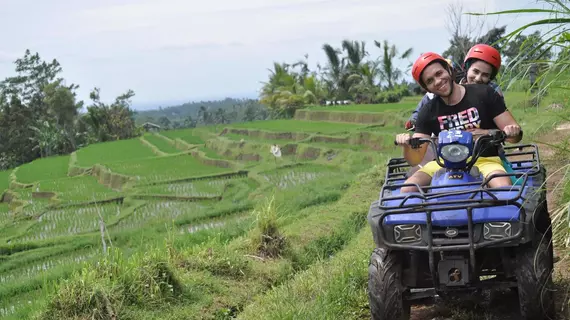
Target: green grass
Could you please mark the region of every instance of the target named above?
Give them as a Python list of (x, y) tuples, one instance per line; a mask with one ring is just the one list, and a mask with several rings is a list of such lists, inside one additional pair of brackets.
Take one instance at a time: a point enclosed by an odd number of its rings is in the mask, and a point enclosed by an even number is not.
[(136, 137), (135, 139), (121, 140), (104, 143), (99, 143), (90, 145), (77, 151), (78, 165), (82, 167), (90, 167), (96, 164), (105, 164), (118, 161), (132, 160), (137, 159), (151, 157), (155, 156), (151, 149), (141, 143)]
[(107, 166), (111, 171), (135, 177), (136, 180), (141, 183), (155, 181), (161, 181), (217, 174), (231, 172), (231, 169), (205, 165), (201, 163), (195, 158), (189, 155), (177, 155), (175, 156), (161, 157), (137, 160), (109, 163)]
[(70, 156), (68, 155), (64, 155), (62, 156), (55, 156), (38, 159), (29, 163), (24, 164), (20, 166), (16, 174), (18, 183), (31, 183), (38, 181), (61, 178), (67, 176)]
[[(212, 197), (221, 195), (230, 181), (229, 179), (217, 179), (213, 180), (200, 180), (196, 181), (154, 185), (139, 188), (140, 194), (158, 194), (191, 197)], [(235, 179), (230, 180), (235, 182)]]
[(3, 191), (9, 188), (10, 182), (10, 177), (12, 170), (3, 170), (5, 171), (0, 171), (0, 190)]
[(373, 247), (370, 240), (372, 235), (368, 227), (364, 230), (341, 252), (335, 257), (317, 262), (307, 270), (299, 273), (290, 281), (283, 285), (274, 288), (266, 294), (258, 296), (236, 319), (337, 319), (364, 319), (369, 317), (369, 310), (367, 310), (367, 295), (363, 289), (367, 284), (368, 260)]
[(112, 190), (99, 183), (94, 176), (77, 176), (67, 178), (43, 182), (40, 186), (40, 191), (48, 191), (57, 192), (57, 198), (64, 202), (85, 202), (97, 200), (102, 200), (118, 196), (120, 195), (120, 193)]
[(177, 149), (172, 145), (169, 143), (164, 139), (157, 136), (153, 134), (145, 134), (143, 138), (155, 146), (161, 151), (170, 154), (180, 153), (181, 151)]
[(309, 182), (325, 176), (331, 176), (335, 173), (332, 172), (330, 167), (318, 165), (301, 165), (299, 166), (289, 167), (263, 172), (259, 174), (267, 183), (280, 189), (284, 189), (288, 188), (297, 187)]
[(365, 127), (365, 125), (358, 124), (336, 123), (317, 121), (279, 120), (269, 120), (265, 121), (259, 121), (244, 123), (239, 123), (228, 125), (228, 126), (236, 128), (258, 129), (271, 131), (290, 132), (309, 132), (332, 133), (337, 133), (350, 131)]
[(120, 221), (116, 226), (111, 227), (111, 232), (116, 232), (128, 229), (136, 230), (137, 229), (153, 223), (167, 223), (171, 226), (173, 221), (179, 219), (184, 220), (199, 215), (203, 212), (212, 209), (212, 203), (204, 202), (205, 203), (176, 201), (149, 201), (147, 204), (139, 208), (129, 216), (122, 219)]
[(9, 208), (9, 204), (7, 203), (0, 203), (0, 225), (2, 225), (11, 221), (12, 219), (11, 214)]
[(409, 110), (410, 111), (414, 110), (421, 98), (419, 95), (417, 101), (395, 103), (385, 104), (371, 104), (349, 105), (320, 106), (312, 106), (306, 109), (308, 110), (317, 111), (359, 112), (370, 112), (374, 113), (378, 112), (395, 111)]
[[(368, 259), (374, 245), (365, 217), (371, 202), (377, 199), (384, 175), (384, 164), (388, 157), (402, 154), (392, 143), (394, 135), (403, 131), (398, 121), (414, 108), (421, 97), (407, 97), (397, 104), (320, 107), (308, 109), (357, 112), (385, 112), (390, 120), (386, 127), (344, 123), (278, 120), (201, 127), (193, 129), (161, 131), (160, 135), (194, 144), (210, 159), (223, 159), (222, 154), (260, 154), (264, 160), (245, 164), (236, 162), (232, 168), (215, 167), (187, 154), (156, 156), (151, 149), (136, 139), (91, 145), (77, 152), (79, 166), (88, 167), (100, 162), (112, 172), (131, 176), (135, 183), (122, 185), (122, 190), (110, 190), (89, 174), (66, 178), (67, 163), (61, 159), (59, 173), (51, 159), (43, 159), (20, 168), (17, 177), (32, 182), (42, 178), (39, 191), (52, 191), (58, 195), (54, 200), (31, 198), (35, 188), (13, 190), (22, 206), (0, 202), (0, 319), (28, 318), (33, 313), (41, 311), (43, 318), (61, 318), (92, 319), (94, 309), (102, 310), (107, 298), (121, 319), (268, 319), (369, 318), (366, 290)], [(283, 132), (304, 132), (325, 139), (348, 136), (359, 143), (298, 142), (297, 156), (287, 156), (275, 161), (269, 153), (269, 145), (275, 143), (284, 146), (292, 141), (229, 134), (216, 137), (226, 127)], [(506, 93), (507, 103), (525, 130), (525, 140), (534, 138), (536, 128), (545, 123), (543, 131), (559, 120), (561, 113), (531, 110), (524, 110), (526, 95), (519, 93)], [(335, 157), (321, 156), (311, 161), (298, 157), (309, 147), (342, 149)], [(160, 136), (146, 134), (144, 138), (166, 154), (179, 152)], [(122, 203), (77, 204), (86, 201), (107, 199), (124, 196)], [(206, 177), (242, 170), (249, 170), (247, 177)], [(0, 187), (8, 188), (10, 170), (0, 173)], [(101, 179), (118, 186), (117, 176), (104, 174)], [(16, 305), (15, 313), (3, 316), (2, 307)], [(103, 241), (112, 249), (107, 257), (100, 255)], [(105, 221), (106, 233), (101, 239), (99, 216)], [(96, 257), (82, 268), (79, 262)], [(202, 176), (192, 181), (170, 181)], [(242, 146), (234, 142), (242, 139), (248, 142)]]
[(99, 227), (100, 214), (106, 223), (112, 222), (120, 215), (120, 207), (115, 204), (106, 204), (104, 205), (93, 205), (81, 208), (73, 208), (75, 207), (51, 210), (45, 213), (23, 234), (12, 240), (16, 242), (40, 241), (56, 237), (72, 237), (79, 234), (89, 232), (99, 232)]
[[(261, 143), (268, 144), (273, 144), (282, 145), (288, 143), (302, 143), (309, 144), (312, 146), (327, 148), (344, 149), (355, 151), (366, 151), (370, 149), (369, 147), (361, 144), (338, 143), (336, 142), (310, 142), (306, 141), (307, 139), (300, 140), (286, 139), (268, 139), (261, 137), (249, 136), (236, 134), (232, 133), (224, 134), (224, 138), (234, 141), (240, 141)], [(383, 127), (382, 129), (374, 128), (375, 129), (365, 130), (366, 131), (375, 131), (382, 130), (382, 132), (390, 132), (390, 128)], [(398, 131), (394, 129), (394, 136)]]
[(225, 159), (225, 158), (217, 153), (213, 150), (205, 147), (206, 146), (201, 146), (197, 149), (205, 153), (206, 157), (213, 159)]
[(0, 319), (7, 320), (12, 320), (31, 319), (36, 310), (41, 308), (45, 300), (44, 292), (41, 290), (36, 290), (15, 296), (0, 303)]
[(204, 144), (204, 142), (200, 136), (194, 135), (194, 129), (180, 129), (176, 130), (173, 130), (161, 131), (160, 134), (169, 138), (172, 139), (180, 138), (182, 140), (190, 144)]

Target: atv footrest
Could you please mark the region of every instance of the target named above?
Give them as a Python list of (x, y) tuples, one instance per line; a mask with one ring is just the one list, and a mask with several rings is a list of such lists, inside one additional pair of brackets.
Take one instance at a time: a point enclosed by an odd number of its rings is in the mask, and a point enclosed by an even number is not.
[(415, 300), (419, 300), (429, 298), (431, 298), (436, 295), (436, 290), (433, 288), (423, 288), (421, 289), (411, 289), (404, 298), (408, 301)]

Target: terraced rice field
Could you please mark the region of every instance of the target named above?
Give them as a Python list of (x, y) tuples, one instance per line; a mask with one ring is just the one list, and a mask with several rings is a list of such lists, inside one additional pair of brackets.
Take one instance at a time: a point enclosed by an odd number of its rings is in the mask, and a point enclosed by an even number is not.
[[(13, 197), (0, 204), (0, 319), (25, 319), (37, 315), (39, 319), (62, 318), (91, 319), (95, 311), (111, 307), (120, 319), (262, 319), (369, 318), (365, 288), (368, 256), (372, 249), (372, 239), (365, 219), (369, 204), (376, 199), (383, 178), (385, 161), (400, 152), (392, 143), (394, 134), (401, 131), (401, 116), (389, 117), (391, 123), (347, 123), (301, 120), (275, 120), (149, 133), (142, 137), (151, 144), (135, 139), (90, 145), (77, 151), (75, 155), (40, 159), (20, 167), (15, 174), (17, 185), (10, 187), (11, 170), (0, 172), (0, 187)], [(320, 107), (309, 108), (306, 112), (321, 111), (357, 113), (397, 113), (414, 108), (420, 97), (412, 97), (397, 104)], [(282, 155), (277, 157), (269, 152), (274, 143), (281, 147)], [(184, 141), (191, 148), (178, 150), (171, 141)], [(70, 165), (84, 168), (75, 176), (68, 176)], [(103, 255), (103, 244), (109, 249)]]

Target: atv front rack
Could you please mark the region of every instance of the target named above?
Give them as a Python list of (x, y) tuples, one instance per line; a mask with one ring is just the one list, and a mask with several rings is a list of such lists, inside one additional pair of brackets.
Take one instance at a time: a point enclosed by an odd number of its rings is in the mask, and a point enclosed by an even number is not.
[[(429, 256), (429, 263), (435, 288), (439, 287), (439, 281), (436, 276), (435, 257), (435, 252), (450, 251), (469, 251), (469, 262), (473, 277), (477, 277), (475, 251), (478, 249), (521, 239), (523, 235), (523, 228), (518, 228), (515, 234), (501, 239), (487, 240), (476, 244), (474, 238), (474, 230), (475, 226), (473, 210), (483, 208), (502, 206), (514, 206), (518, 208), (519, 217), (518, 221), (526, 221), (526, 212), (524, 206), (527, 199), (523, 196), (524, 190), (535, 189), (534, 181), (528, 186), (529, 178), (541, 172), (540, 162), (536, 145), (519, 145), (503, 148), (507, 150), (519, 149), (505, 155), (514, 168), (515, 172), (490, 175), (482, 182), (453, 184), (452, 187), (469, 187), (480, 186), (474, 189), (446, 192), (437, 190), (451, 186), (433, 186), (421, 187), (416, 184), (398, 182), (406, 179), (406, 168), (411, 168), (403, 158), (392, 159), (388, 165), (385, 183), (382, 188), (380, 200), (373, 203), (371, 209), (371, 218), (380, 222), (376, 228), (381, 242), (389, 249), (427, 251)], [(397, 243), (388, 239), (384, 229), (384, 221), (387, 216), (414, 213), (425, 213), (426, 220), (427, 246), (416, 243), (410, 244)], [(450, 211), (451, 210), (466, 210), (467, 216), (467, 223), (468, 243), (461, 244), (455, 243), (451, 239), (445, 243), (434, 244), (433, 232), (434, 228), (432, 219), (434, 212)], [(484, 188), (490, 179), (503, 176), (512, 177), (523, 180), (521, 185), (514, 185), (507, 188)], [(392, 195), (392, 191), (406, 186), (415, 186), (419, 191), (415, 193)], [(507, 198), (500, 198), (496, 195), (506, 191), (516, 192), (514, 196)], [(464, 195), (466, 199), (438, 200), (442, 197)], [(520, 160), (515, 160), (518, 156), (532, 156), (532, 159)], [(408, 203), (413, 199), (420, 200), (420, 203)], [(396, 205), (384, 205), (385, 202), (396, 202)], [(526, 148), (534, 148), (530, 151), (522, 151)]]

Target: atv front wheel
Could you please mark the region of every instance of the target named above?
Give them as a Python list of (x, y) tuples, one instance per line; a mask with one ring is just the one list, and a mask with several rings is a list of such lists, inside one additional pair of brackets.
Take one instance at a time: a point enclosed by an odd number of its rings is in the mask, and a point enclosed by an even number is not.
[(541, 238), (539, 232), (537, 240), (520, 248), (517, 254), (517, 267), (515, 271), (517, 280), (517, 285), (521, 315), (523, 320), (545, 320), (554, 318), (554, 306), (553, 287), (551, 274), (553, 269), (553, 253), (552, 244), (548, 237)]
[(411, 304), (403, 299), (404, 288), (402, 284), (402, 266), (398, 255), (393, 252), (388, 252), (384, 249), (376, 248), (372, 253), (369, 266), (369, 271), (368, 292), (371, 315), (373, 320), (407, 320), (410, 318)]

